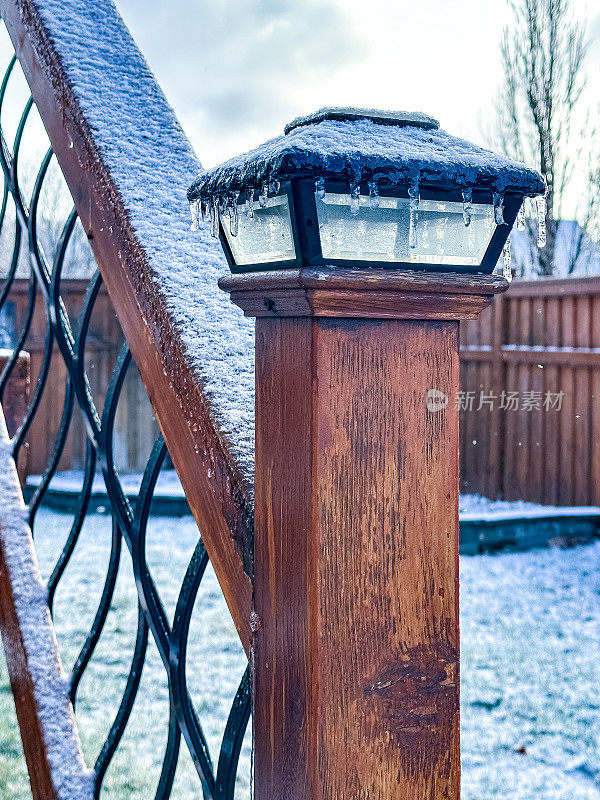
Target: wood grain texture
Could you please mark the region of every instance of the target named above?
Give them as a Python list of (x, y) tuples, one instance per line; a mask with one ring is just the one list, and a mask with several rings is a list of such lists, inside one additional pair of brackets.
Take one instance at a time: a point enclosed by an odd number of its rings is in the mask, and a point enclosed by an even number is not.
[(502, 276), (451, 272), (432, 272), (398, 269), (321, 267), (246, 273), (223, 277), (220, 282), (220, 287), (229, 292), (238, 290), (261, 291), (268, 287), (274, 290), (293, 289), (297, 288), (358, 291), (362, 293), (381, 290), (451, 294), (492, 295), (505, 291), (509, 284)]
[[(486, 474), (487, 478), (485, 489), (485, 495), (494, 499), (498, 498), (500, 491), (501, 466), (504, 454), (504, 414), (500, 412), (499, 403), (495, 402), (490, 415), (489, 424), (490, 443), (489, 448), (489, 461)], [(501, 354), (504, 332), (504, 320), (506, 304), (505, 295), (499, 295), (495, 300), (492, 310), (493, 314), (493, 325), (491, 330), (493, 353), (491, 387), (492, 392), (495, 397), (500, 397), (505, 384), (505, 368)]]
[(475, 319), (481, 311), (492, 299), (492, 295), (486, 297), (467, 295), (461, 296), (459, 301), (457, 295), (436, 293), (391, 291), (376, 291), (364, 292), (348, 290), (305, 289), (248, 292), (232, 291), (231, 300), (243, 310), (246, 316), (257, 317), (287, 317), (316, 316), (346, 318), (375, 318), (430, 319), (439, 320), (452, 319), (459, 313), (463, 319)]
[(146, 253), (130, 223), (130, 213), (102, 155), (102, 149), (88, 123), (51, 38), (47, 34), (35, 0), (0, 0), (0, 10), (20, 63), (93, 250), (109, 294), (145, 386), (172, 458), (244, 647), (248, 650), (252, 588), (251, 584), (252, 512), (249, 486), (233, 458), (225, 440), (215, 426), (210, 404), (203, 392), (178, 331), (166, 309), (156, 275), (151, 271)]
[(315, 603), (313, 513), (313, 449), (314, 445), (312, 319), (265, 320), (256, 323), (256, 371), (255, 572), (255, 611), (258, 616), (252, 642), (254, 687), (255, 799), (316, 800), (315, 771), (316, 728), (312, 710), (318, 677), (315, 673), (312, 658), (316, 625), (313, 608)]
[(257, 320), (257, 407), (255, 575), (256, 631), (254, 635), (255, 745), (256, 797), (265, 800), (375, 800), (459, 797), (458, 471), (458, 413), (452, 403), (436, 414), (426, 411), (426, 389), (436, 387), (452, 398), (458, 387), (458, 323), (392, 320), (264, 319)]

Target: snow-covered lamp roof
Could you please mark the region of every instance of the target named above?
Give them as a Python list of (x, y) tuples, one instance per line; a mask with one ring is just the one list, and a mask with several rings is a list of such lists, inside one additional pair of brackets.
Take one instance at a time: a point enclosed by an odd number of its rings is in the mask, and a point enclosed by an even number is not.
[(298, 118), (285, 127), (286, 133), (245, 154), (231, 159), (220, 166), (200, 174), (187, 192), (189, 201), (208, 198), (297, 176), (344, 176), (351, 183), (362, 181), (377, 181), (381, 189), (410, 184), (416, 180), (420, 183), (483, 189), (502, 194), (509, 191), (532, 197), (543, 193), (546, 187), (540, 174), (520, 163), (455, 137), (440, 129), (437, 121), (421, 113), (392, 112), (345, 108), (341, 109), (322, 109), (307, 117)]

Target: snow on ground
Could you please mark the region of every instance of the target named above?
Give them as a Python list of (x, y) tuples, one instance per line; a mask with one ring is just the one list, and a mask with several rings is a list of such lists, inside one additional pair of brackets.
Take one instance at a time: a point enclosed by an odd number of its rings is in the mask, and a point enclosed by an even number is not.
[[(56, 473), (50, 485), (51, 491), (81, 493), (85, 473), (81, 470), (69, 470)], [(161, 470), (153, 496), (183, 498), (185, 494), (175, 470)], [(143, 477), (141, 473), (119, 475), (123, 489), (127, 495), (136, 495), (139, 491)], [(106, 488), (102, 474), (98, 472), (94, 477), (92, 488), (92, 494), (106, 494)], [(31, 486), (37, 486), (40, 480), (41, 475), (28, 475), (27, 484)]]
[(463, 743), (463, 800), (588, 800), (600, 798), (600, 708), (598, 655), (600, 644), (600, 542), (567, 550), (552, 548), (519, 553), (465, 557), (461, 559), (462, 726)]
[[(192, 623), (188, 651), (188, 672), (189, 684), (215, 763), (218, 758), (218, 748), (231, 703), (247, 662), (213, 573), (210, 569), (201, 589)], [(76, 711), (84, 753), (88, 764), (93, 765), (111, 725), (125, 684), (133, 651), (137, 619), (137, 596), (131, 574), (131, 560), (124, 546), (117, 586), (104, 634), (81, 682)], [(102, 796), (111, 800), (129, 800), (154, 797), (167, 735), (168, 697), (166, 675), (156, 647), (150, 644), (139, 694), (128, 729), (106, 778), (106, 790)], [(88, 515), (82, 531), (81, 539), (56, 594), (54, 620), (65, 671), (70, 672), (93, 618), (101, 592), (110, 550), (111, 520), (107, 515)], [(148, 563), (163, 600), (170, 620), (173, 616), (178, 591), (197, 540), (197, 528), (192, 518), (163, 518), (150, 518), (148, 533)], [(37, 520), (35, 538), (42, 574), (47, 577), (68, 530), (72, 516), (41, 509)], [(14, 718), (9, 729), (4, 711), (10, 705), (8, 693), (0, 692), (0, 777), (13, 772), (17, 738)], [(182, 759), (178, 770), (173, 798), (202, 798), (195, 769), (182, 742)], [(245, 744), (240, 775), (240, 797), (247, 797), (249, 770), (250, 740), (249, 735)], [(9, 786), (0, 785), (0, 797), (4, 800), (21, 800), (28, 796), (23, 781), (11, 795)], [(195, 793), (190, 792), (190, 787), (198, 787)]]
[(589, 516), (600, 516), (600, 508), (592, 506), (575, 506), (569, 507), (544, 505), (522, 501), (503, 501), (499, 500), (493, 501), (483, 496), (476, 494), (466, 494), (460, 495), (459, 504), (459, 515), (461, 520), (495, 520), (528, 519), (542, 517)]
[[(519, 553), (462, 557), (461, 566), (463, 800), (600, 800), (600, 703), (597, 657), (600, 646), (600, 542), (566, 550), (552, 548)], [(230, 702), (246, 662), (212, 571), (206, 577), (192, 623), (188, 661), (189, 684), (215, 759)], [(87, 760), (92, 763), (107, 732), (125, 682), (134, 641), (136, 602), (128, 555), (124, 553), (117, 591), (99, 648), (81, 684), (77, 715)], [(107, 777), (106, 798), (122, 800), (153, 796), (166, 736), (167, 688), (157, 651), (151, 648), (131, 726)], [(87, 519), (78, 551), (57, 595), (55, 621), (66, 670), (70, 669), (90, 624), (101, 589), (109, 548), (110, 518), (95, 514)], [(169, 616), (173, 614), (177, 590), (198, 534), (191, 518), (151, 518), (147, 547), (151, 571), (165, 600)], [(25, 771), (20, 756), (12, 703), (4, 671), (0, 688), (0, 794), (3, 800), (19, 800), (27, 796)], [(41, 509), (35, 536), (43, 574), (47, 575), (69, 525), (70, 516)], [(188, 756), (184, 758), (178, 774), (173, 798), (201, 797), (201, 791), (191, 794), (189, 786), (199, 786)], [(237, 800), (248, 797), (249, 742), (246, 738)]]

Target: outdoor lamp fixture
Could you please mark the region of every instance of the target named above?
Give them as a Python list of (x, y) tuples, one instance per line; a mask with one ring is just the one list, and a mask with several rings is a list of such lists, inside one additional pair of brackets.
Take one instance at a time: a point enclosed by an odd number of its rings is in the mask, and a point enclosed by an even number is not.
[[(342, 108), (326, 108), (287, 124), (284, 135), (199, 176), (188, 192), (192, 213), (192, 227), (197, 229), (200, 219), (211, 219), (212, 233), (221, 240), (231, 270), (236, 273), (305, 267), (391, 267), (415, 270), (492, 273), (504, 249), (504, 272), (510, 274), (509, 233), (519, 214), (519, 228), (525, 227), (524, 198), (541, 196), (546, 190), (541, 176), (524, 165), (454, 137), (440, 129), (437, 121), (425, 114)], [(539, 245), (545, 244), (545, 200), (538, 199)]]

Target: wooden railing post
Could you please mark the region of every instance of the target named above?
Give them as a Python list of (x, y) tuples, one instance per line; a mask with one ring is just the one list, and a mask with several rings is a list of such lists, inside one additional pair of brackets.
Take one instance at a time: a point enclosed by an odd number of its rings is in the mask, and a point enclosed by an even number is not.
[[(219, 283), (256, 323), (255, 598), (253, 637), (256, 800), (458, 800), (460, 781), (459, 734), (458, 519), (458, 319), (476, 316), (502, 284), (490, 276), (470, 279), (389, 271), (307, 271), (238, 276)], [(428, 398), (430, 388), (442, 393)]]

